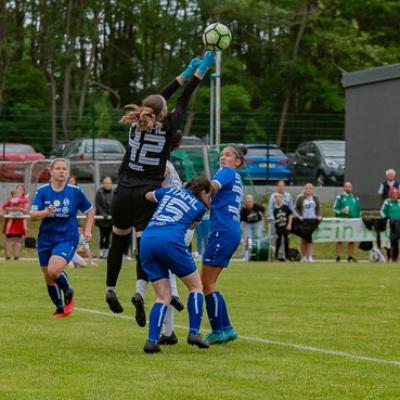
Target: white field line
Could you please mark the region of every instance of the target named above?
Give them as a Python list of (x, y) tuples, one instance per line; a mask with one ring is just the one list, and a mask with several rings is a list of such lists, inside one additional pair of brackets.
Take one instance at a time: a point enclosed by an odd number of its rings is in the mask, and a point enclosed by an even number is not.
[[(354, 354), (341, 351), (321, 348), (312, 346), (293, 343), (257, 337), (244, 336), (240, 335), (239, 338), (244, 340), (266, 344), (291, 348), (303, 351), (307, 351), (346, 358), (361, 361), (373, 362), (374, 363), (400, 366), (400, 361), (394, 360), (389, 360)], [(114, 314), (91, 309), (76, 307), (75, 310), (77, 311), (99, 315), (109, 317), (122, 319), (126, 320), (135, 321), (135, 318), (118, 314)], [(175, 324), (175, 327), (187, 330), (189, 327)]]

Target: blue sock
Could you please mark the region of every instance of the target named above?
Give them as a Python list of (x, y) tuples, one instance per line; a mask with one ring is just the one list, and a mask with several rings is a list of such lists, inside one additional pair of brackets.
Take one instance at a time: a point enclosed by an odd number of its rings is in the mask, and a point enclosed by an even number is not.
[(215, 332), (222, 332), (222, 321), (220, 309), (218, 296), (217, 293), (219, 292), (215, 292), (210, 294), (205, 297), (206, 305), (207, 312), (212, 331)]
[(198, 292), (192, 292), (189, 294), (187, 306), (189, 315), (189, 329), (191, 334), (198, 335), (199, 333), (202, 319), (203, 311), (203, 299), (204, 297), (202, 293)]
[(59, 289), (58, 285), (49, 285), (47, 286), (49, 295), (52, 301), (56, 306), (59, 309), (63, 309), (64, 307), (63, 300), (62, 300), (60, 288)]
[(67, 275), (65, 272), (61, 272), (60, 276), (55, 281), (61, 290), (65, 293), (69, 290), (69, 284), (68, 280)]
[(222, 324), (222, 329), (224, 330), (231, 329), (232, 327), (224, 298), (221, 293), (217, 291), (216, 294), (218, 297), (219, 305), (219, 309), (221, 314)]
[(161, 334), (161, 330), (166, 313), (167, 309), (167, 305), (160, 303), (154, 303), (150, 313), (149, 320), (149, 327), (148, 340), (153, 343), (157, 343)]

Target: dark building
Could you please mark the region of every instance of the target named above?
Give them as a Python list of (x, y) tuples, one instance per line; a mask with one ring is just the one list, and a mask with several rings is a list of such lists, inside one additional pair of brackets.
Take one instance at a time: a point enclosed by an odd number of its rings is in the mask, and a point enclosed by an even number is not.
[(342, 84), (345, 89), (346, 108), (345, 125), (346, 155), (346, 180), (353, 183), (355, 191), (360, 198), (363, 209), (376, 209), (380, 207), (379, 195), (377, 193), (379, 184), (385, 180), (385, 171), (391, 167), (397, 171), (397, 179), (400, 178), (400, 63), (366, 70), (343, 74)]

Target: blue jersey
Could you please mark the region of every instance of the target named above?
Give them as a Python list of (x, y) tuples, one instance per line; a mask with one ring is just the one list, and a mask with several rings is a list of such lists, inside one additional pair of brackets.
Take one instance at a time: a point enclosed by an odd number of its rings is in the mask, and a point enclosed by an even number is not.
[(235, 169), (228, 167), (224, 167), (219, 169), (212, 179), (214, 181), (218, 182), (220, 189), (212, 200), (211, 206), (210, 225), (211, 231), (240, 231), (240, 213), (243, 197), (243, 187), (240, 175)]
[(155, 198), (159, 204), (152, 218), (146, 228), (144, 234), (157, 233), (169, 238), (174, 237), (184, 240), (185, 233), (194, 221), (200, 221), (206, 210), (206, 206), (199, 200), (195, 197), (193, 193), (188, 190), (179, 188), (161, 188), (154, 191)]
[(41, 221), (38, 238), (38, 247), (43, 246), (50, 246), (57, 243), (64, 242), (70, 242), (77, 245), (79, 241), (79, 237), (77, 217), (78, 210), (85, 213), (92, 208), (91, 204), (78, 186), (67, 184), (62, 191), (55, 191), (50, 184), (45, 184), (37, 189), (36, 193), (32, 202), (31, 211), (40, 211), (46, 209), (51, 204), (55, 205), (55, 209), (51, 216), (46, 217)]

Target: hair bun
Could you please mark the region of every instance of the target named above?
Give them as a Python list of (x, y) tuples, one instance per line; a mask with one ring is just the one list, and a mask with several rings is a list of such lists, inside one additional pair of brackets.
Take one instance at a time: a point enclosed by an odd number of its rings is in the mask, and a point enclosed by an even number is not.
[(248, 150), (247, 146), (244, 145), (244, 144), (240, 144), (237, 146), (243, 154), (245, 156), (247, 154)]

